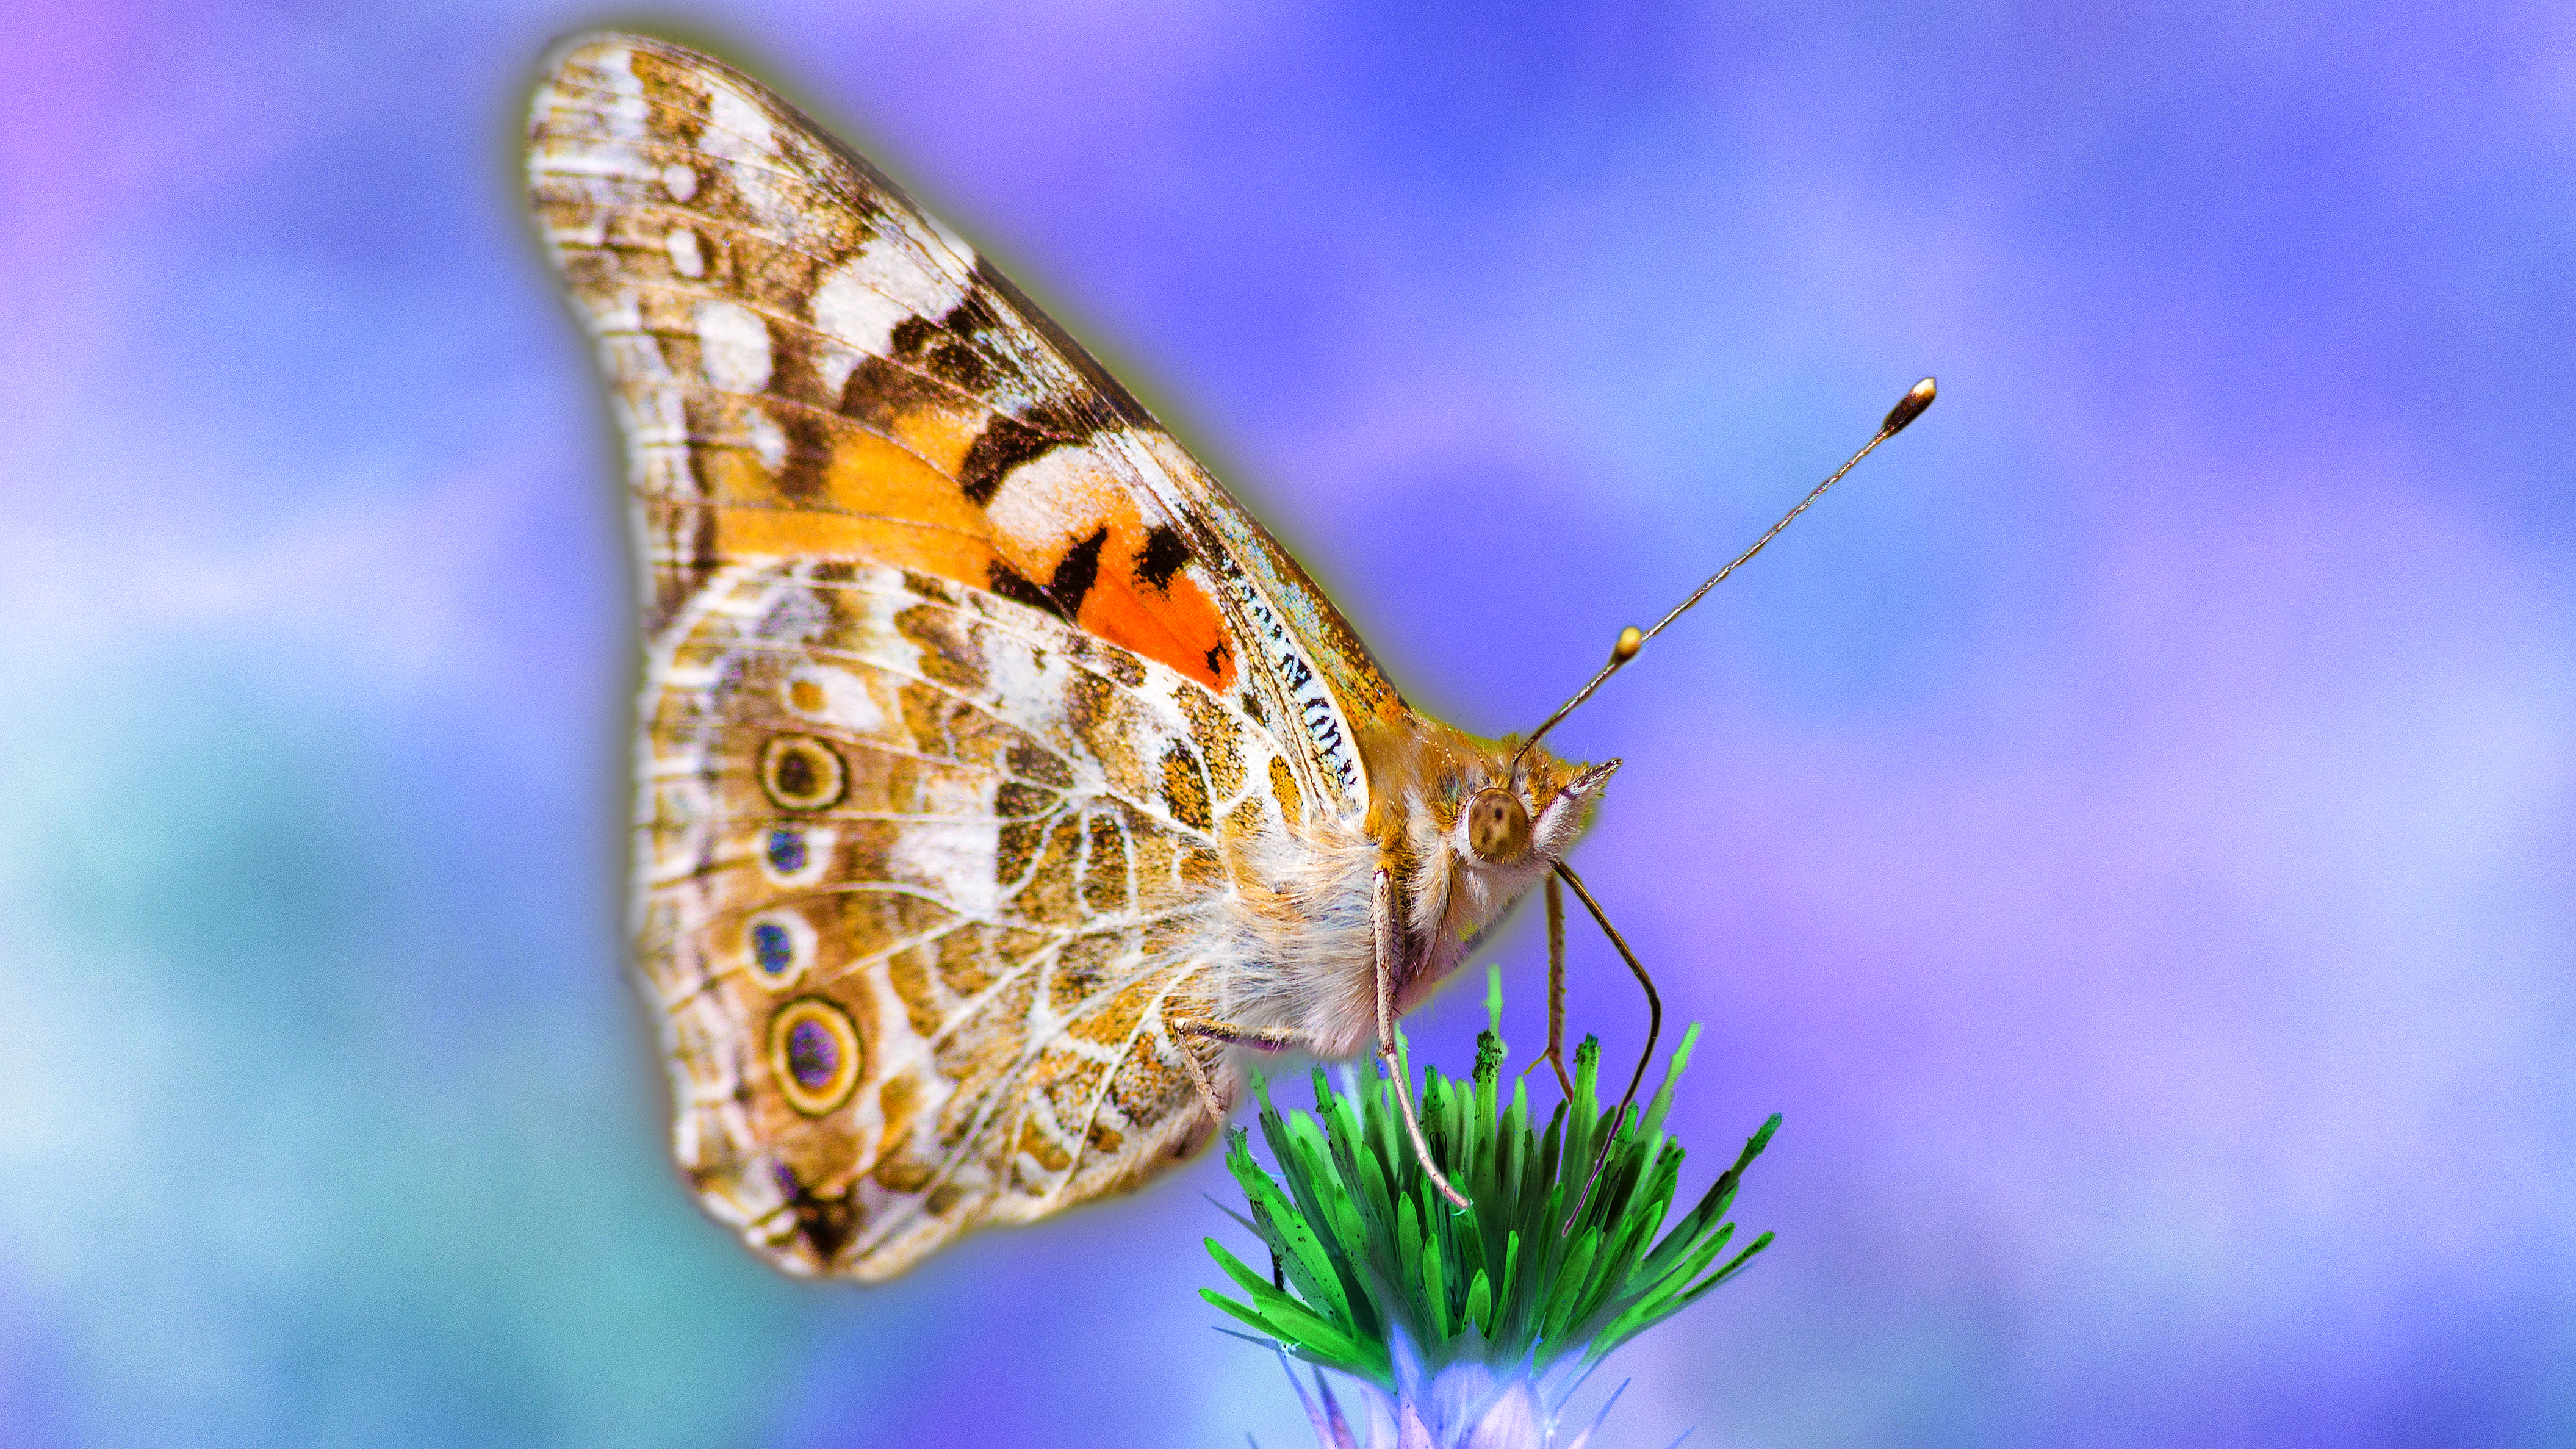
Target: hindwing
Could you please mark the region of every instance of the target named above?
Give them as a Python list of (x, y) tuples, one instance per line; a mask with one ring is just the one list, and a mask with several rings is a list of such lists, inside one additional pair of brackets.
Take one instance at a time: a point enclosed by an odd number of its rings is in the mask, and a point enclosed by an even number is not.
[(1210, 943), (1233, 885), (1228, 862), (1282, 832), (1298, 802), (1278, 791), (1268, 738), (1186, 676), (1005, 599), (917, 572), (842, 563), (771, 563), (721, 569), (682, 612), (653, 661), (639, 817), (639, 958), (673, 1068), (678, 1159), (711, 1210), (788, 1269), (885, 1278), (980, 1220), (1024, 1220), (1141, 1179), (1209, 1132), (1167, 1018), (1211, 1013)]

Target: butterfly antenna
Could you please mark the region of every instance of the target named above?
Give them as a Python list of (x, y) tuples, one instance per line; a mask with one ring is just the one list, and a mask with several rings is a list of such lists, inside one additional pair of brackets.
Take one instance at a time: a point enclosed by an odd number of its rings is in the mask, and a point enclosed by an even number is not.
[(1775, 523), (1741, 554), (1714, 574), (1650, 628), (1641, 632), (1633, 626), (1623, 628), (1605, 665), (1580, 690), (1533, 731), (1514, 754), (1510, 767), (1516, 771), (1524, 754), (1577, 707), (1584, 703), (1649, 641), (1697, 603), (1737, 568), (1749, 561), (1877, 447), (1911, 423), (1932, 405), (1936, 395), (1935, 379), (1927, 377), (1915, 384), (1892, 408), (1871, 440)]

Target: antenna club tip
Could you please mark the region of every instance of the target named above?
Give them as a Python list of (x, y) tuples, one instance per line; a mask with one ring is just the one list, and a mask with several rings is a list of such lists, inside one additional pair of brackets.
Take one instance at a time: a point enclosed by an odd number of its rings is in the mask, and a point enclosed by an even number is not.
[(1611, 652), (1611, 661), (1615, 664), (1623, 664), (1638, 653), (1644, 640), (1642, 632), (1633, 625), (1622, 629)]
[(1907, 426), (1931, 406), (1937, 395), (1935, 378), (1925, 377), (1916, 383), (1891, 410), (1882, 424), (1881, 436), (1890, 436)]

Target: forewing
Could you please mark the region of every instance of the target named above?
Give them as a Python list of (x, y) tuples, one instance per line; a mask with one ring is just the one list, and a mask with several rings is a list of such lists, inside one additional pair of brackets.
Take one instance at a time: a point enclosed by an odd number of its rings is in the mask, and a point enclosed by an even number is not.
[(657, 637), (722, 570), (749, 559), (857, 558), (934, 575), (1010, 598), (1155, 661), (1229, 699), (1276, 736), (1310, 800), (1350, 812), (1368, 804), (1352, 724), (1403, 709), (1351, 629), (1281, 548), (1104, 371), (966, 245), (868, 165), (759, 84), (700, 54), (644, 38), (608, 35), (573, 42), (557, 56), (532, 116), (530, 179), (541, 231), (603, 356), (629, 446), (649, 637)]

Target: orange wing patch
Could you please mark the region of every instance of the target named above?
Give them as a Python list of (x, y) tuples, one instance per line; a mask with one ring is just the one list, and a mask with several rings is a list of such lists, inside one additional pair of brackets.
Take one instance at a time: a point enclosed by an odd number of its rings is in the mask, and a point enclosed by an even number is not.
[(1058, 352), (999, 278), (884, 179), (752, 81), (644, 44), (583, 45), (565, 56), (535, 120), (531, 169), (539, 219), (608, 362), (634, 455), (639, 521), (656, 584), (647, 623), (655, 632), (722, 566), (749, 559), (847, 557), (929, 573), (1038, 607), (1223, 693), (1238, 684), (1240, 652), (1192, 541), (1139, 473), (1151, 420), (1122, 392)]

